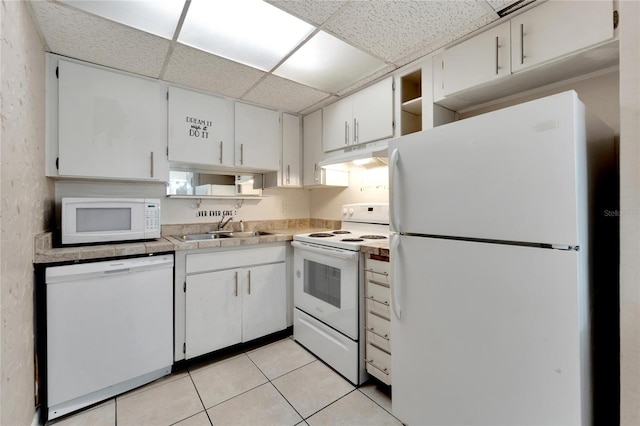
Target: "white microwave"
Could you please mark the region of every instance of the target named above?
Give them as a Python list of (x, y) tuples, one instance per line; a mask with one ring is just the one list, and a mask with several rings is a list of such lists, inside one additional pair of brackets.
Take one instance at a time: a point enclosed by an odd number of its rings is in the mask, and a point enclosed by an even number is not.
[(64, 197), (61, 203), (61, 244), (101, 243), (106, 242), (151, 239), (160, 238), (160, 199), (130, 198), (74, 198)]

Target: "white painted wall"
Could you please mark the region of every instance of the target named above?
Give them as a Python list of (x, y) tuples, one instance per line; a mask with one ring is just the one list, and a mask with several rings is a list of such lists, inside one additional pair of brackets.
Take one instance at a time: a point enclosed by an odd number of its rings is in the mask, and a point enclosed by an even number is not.
[(3, 0), (0, 11), (1, 57), (1, 108), (0, 193), (2, 201), (0, 205), (0, 289), (0, 332), (1, 336), (0, 363), (0, 425), (31, 425), (35, 413), (34, 390), (34, 339), (33, 278), (34, 236), (48, 229), (54, 185), (44, 176), (44, 49), (24, 2)]
[(622, 0), (619, 7), (621, 19), (620, 40), (620, 174), (621, 181), (620, 196), (621, 211), (620, 224), (620, 311), (621, 359), (621, 425), (640, 425), (640, 419), (640, 187), (640, 3), (636, 0)]

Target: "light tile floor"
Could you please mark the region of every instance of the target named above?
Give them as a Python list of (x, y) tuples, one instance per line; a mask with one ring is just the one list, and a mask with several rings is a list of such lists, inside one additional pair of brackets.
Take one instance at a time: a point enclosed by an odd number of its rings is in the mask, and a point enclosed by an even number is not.
[(186, 371), (178, 372), (91, 408), (50, 423), (56, 426), (81, 425), (137, 426), (154, 425), (204, 426), (219, 425), (402, 425), (391, 413), (391, 401), (384, 388), (371, 381), (357, 389), (347, 381), (290, 338), (286, 338), (249, 351), (188, 366)]

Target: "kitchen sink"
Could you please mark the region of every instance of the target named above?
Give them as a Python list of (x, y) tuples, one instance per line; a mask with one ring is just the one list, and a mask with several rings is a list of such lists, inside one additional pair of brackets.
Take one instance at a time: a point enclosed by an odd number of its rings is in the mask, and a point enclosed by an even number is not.
[(172, 235), (172, 237), (182, 241), (194, 241), (207, 240), (227, 238), (232, 237), (227, 233), (204, 233), (202, 234), (198, 234), (176, 235)]
[(227, 232), (223, 231), (219, 231), (207, 233), (198, 234), (172, 235), (172, 237), (177, 239), (181, 241), (196, 241), (216, 239), (231, 238), (240, 238), (253, 237), (267, 235), (272, 235), (272, 233), (261, 231), (231, 231)]
[(233, 238), (254, 237), (268, 235), (272, 235), (272, 233), (263, 231), (253, 230), (255, 231), (236, 231), (224, 233), (226, 235)]

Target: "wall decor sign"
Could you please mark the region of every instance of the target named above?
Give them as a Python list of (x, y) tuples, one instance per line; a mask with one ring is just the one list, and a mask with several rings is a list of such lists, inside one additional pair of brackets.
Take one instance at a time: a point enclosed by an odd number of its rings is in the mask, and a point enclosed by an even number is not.
[(188, 123), (188, 133), (189, 137), (200, 139), (209, 139), (209, 129), (212, 125), (212, 121), (208, 120), (199, 119), (194, 117), (186, 116), (186, 123)]

